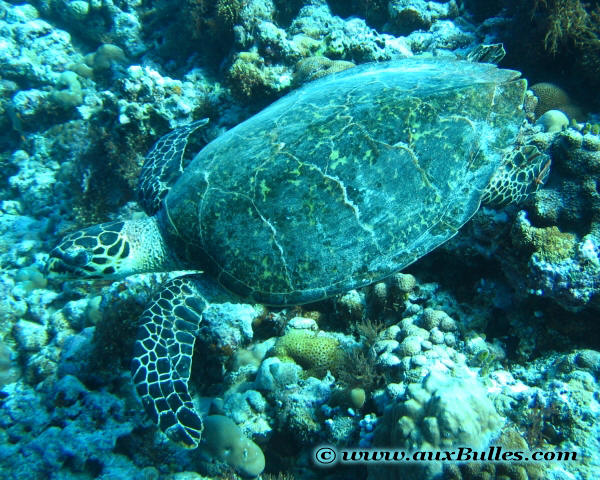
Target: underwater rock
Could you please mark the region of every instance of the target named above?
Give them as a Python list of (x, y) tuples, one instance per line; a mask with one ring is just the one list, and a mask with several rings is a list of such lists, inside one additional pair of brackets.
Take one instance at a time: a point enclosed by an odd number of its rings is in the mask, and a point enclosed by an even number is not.
[[(376, 363), (385, 369), (386, 375), (392, 380), (402, 379), (406, 381), (414, 381), (432, 371), (448, 371), (465, 364), (466, 357), (454, 348), (460, 338), (457, 334), (455, 321), (444, 312), (429, 308), (414, 315), (405, 317), (398, 324), (387, 329), (397, 331), (394, 335), (395, 340), (377, 341), (374, 346), (374, 351), (377, 357)], [(384, 343), (389, 346), (385, 349), (381, 349)], [(389, 336), (383, 331), (382, 336)], [(389, 367), (398, 367), (393, 370)]]
[(534, 253), (531, 258), (530, 263), (531, 270), (527, 278), (530, 286), (530, 293), (554, 299), (560, 305), (567, 310), (577, 312), (588, 306), (600, 309), (600, 301), (598, 289), (594, 282), (600, 274), (600, 242), (594, 234), (587, 234), (573, 249), (573, 257), (555, 261), (550, 261)]
[(378, 421), (377, 417), (373, 414), (367, 414), (359, 421), (359, 425), (360, 429), (358, 446), (361, 448), (370, 448), (372, 444), (372, 440), (374, 436), (374, 431), (376, 427)]
[(46, 84), (52, 84), (55, 79), (71, 61), (75, 51), (71, 43), (71, 37), (67, 32), (55, 28), (47, 22), (39, 18), (39, 14), (35, 8), (29, 4), (21, 5), (12, 5), (2, 2), (5, 14), (0, 20), (3, 43), (0, 52), (0, 67), (3, 77), (14, 81), (25, 89)]
[[(600, 460), (598, 448), (600, 444), (597, 434), (600, 412), (597, 394), (597, 370), (579, 362), (584, 357), (588, 357), (593, 365), (598, 352), (590, 355), (590, 351), (577, 349), (570, 353), (555, 353), (536, 359), (524, 366), (517, 365), (512, 368), (516, 378), (520, 378), (532, 388), (511, 394), (514, 400), (504, 413), (523, 431), (529, 448), (542, 448), (547, 450), (562, 449), (575, 450), (579, 458), (587, 458), (582, 462), (572, 462), (568, 475), (577, 478), (588, 478), (594, 475)], [(550, 478), (557, 465), (549, 464), (546, 469), (544, 478)]]
[(213, 305), (203, 313), (203, 321), (200, 326), (200, 334), (215, 344), (217, 348), (234, 352), (240, 347), (250, 342), (253, 337), (253, 324), (259, 320), (265, 313), (264, 307), (243, 304), (224, 303)]
[[(446, 449), (456, 446), (468, 445), (474, 448), (485, 447), (491, 439), (499, 433), (503, 420), (496, 411), (485, 390), (476, 377), (466, 371), (461, 376), (450, 377), (438, 372), (431, 372), (419, 382), (408, 384), (404, 397), (386, 407), (384, 415), (378, 422), (372, 446), (382, 446), (413, 451), (417, 450)], [(369, 467), (369, 478), (401, 479), (415, 479), (432, 478), (442, 470), (441, 463), (431, 462), (426, 465), (403, 466), (392, 469), (384, 467)]]
[(454, 0), (438, 2), (421, 0), (392, 0), (389, 4), (389, 10), (390, 22), (386, 27), (393, 33), (397, 35), (408, 35), (417, 30), (427, 31), (437, 19), (452, 19), (458, 15), (458, 8)]
[(267, 414), (268, 403), (259, 391), (250, 389), (242, 391), (236, 391), (241, 388), (235, 385), (232, 389), (224, 394), (220, 412), (233, 420), (247, 436), (264, 441), (269, 438), (274, 429), (270, 426)]
[[(491, 462), (468, 462), (464, 463), (447, 463), (443, 465), (444, 473), (444, 478), (448, 478), (454, 480), (478, 480), (483, 478), (493, 480), (534, 480), (551, 479), (556, 480), (569, 478), (561, 475), (553, 476), (545, 467), (543, 463), (533, 463)], [(527, 451), (528, 447), (527, 443), (516, 429), (508, 429), (503, 431), (500, 435), (494, 442), (494, 446), (499, 446), (505, 451)]]
[(254, 377), (267, 354), (272, 348), (275, 343), (275, 339), (271, 338), (263, 342), (252, 344), (250, 348), (240, 348), (233, 354), (231, 368), (228, 375), (231, 377), (230, 383), (235, 384), (241, 383)]
[(288, 385), (297, 384), (302, 376), (302, 367), (292, 362), (284, 362), (276, 357), (269, 357), (263, 361), (258, 371), (255, 382), (258, 389), (265, 391), (274, 393)]
[(335, 299), (335, 307), (341, 316), (349, 320), (358, 321), (362, 319), (365, 313), (366, 306), (365, 295), (363, 291), (351, 290), (350, 291)]
[(121, 48), (115, 45), (109, 44), (103, 44), (95, 51), (85, 56), (85, 63), (95, 71), (101, 72), (101, 71), (110, 69), (112, 65), (123, 64), (127, 62), (127, 57)]
[(59, 166), (56, 161), (48, 159), (44, 162), (40, 155), (30, 155), (26, 152), (22, 150), (16, 150), (11, 157), (11, 161), (18, 169), (19, 172), (9, 178), (9, 184), (20, 192), (20, 201), (24, 207), (30, 214), (37, 215), (41, 215), (53, 209), (47, 200), (52, 197), (53, 186), (56, 181), (56, 176)]
[(14, 334), (20, 348), (21, 349), (26, 352), (34, 352), (38, 351), (48, 343), (48, 334), (45, 326), (36, 323), (21, 319), (16, 324)]
[[(133, 65), (127, 68), (123, 79), (119, 84), (119, 98), (117, 102), (119, 114), (119, 123), (124, 125), (134, 123), (140, 126), (146, 132), (148, 121), (156, 116), (166, 121), (173, 129), (181, 123), (189, 123), (193, 118), (193, 112), (201, 112), (209, 108), (210, 103), (218, 99), (218, 87), (210, 85), (200, 71), (192, 70), (184, 77), (184, 81), (174, 79), (160, 74), (156, 69), (146, 66)], [(211, 93), (217, 93), (217, 98), (210, 98)]]
[(547, 110), (540, 116), (536, 122), (536, 125), (541, 125), (544, 130), (544, 132), (553, 133), (561, 131), (565, 129), (569, 126), (569, 119), (562, 111), (558, 110)]
[(0, 331), (3, 336), (10, 331), (15, 323), (27, 313), (28, 307), (26, 300), (20, 296), (15, 297), (12, 292), (15, 286), (14, 280), (8, 276), (2, 275), (0, 278)]
[(12, 383), (18, 380), (20, 376), (20, 372), (15, 360), (16, 360), (16, 354), (4, 340), (0, 340), (0, 393), (5, 385)]
[(312, 446), (321, 437), (324, 419), (320, 408), (325, 405), (331, 395), (334, 384), (334, 378), (328, 375), (321, 380), (314, 377), (310, 377), (294, 385), (288, 385), (286, 389), (276, 392), (270, 398), (270, 402), (278, 407), (274, 409), (273, 414), (278, 425), (283, 426), (283, 431), (301, 445)]
[(67, 110), (80, 105), (83, 103), (83, 98), (82, 87), (79, 81), (78, 76), (75, 72), (69, 71), (64, 71), (58, 78), (56, 84), (57, 90), (50, 92), (49, 99), (59, 109)]
[(58, 21), (64, 28), (68, 28), (78, 35), (93, 44), (107, 43), (107, 40), (124, 48), (128, 55), (135, 56), (142, 55), (148, 48), (143, 39), (142, 30), (142, 23), (136, 10), (140, 7), (140, 3), (134, 2), (130, 5), (125, 2), (120, 3), (110, 2), (71, 0), (35, 0), (43, 14)]
[(249, 101), (263, 100), (273, 98), (274, 95), (283, 91), (289, 87), (292, 79), (291, 74), (287, 73), (285, 68), (281, 66), (270, 66), (257, 52), (251, 51), (245, 51), (237, 54), (227, 73), (228, 81), (233, 94), (240, 100)]
[(289, 39), (287, 33), (284, 29), (277, 27), (274, 23), (267, 21), (263, 21), (257, 24), (254, 34), (258, 43), (260, 52), (267, 58), (272, 61), (278, 61), (290, 63), (301, 58), (303, 49), (301, 44), (296, 43), (295, 39)]
[(19, 475), (25, 475), (29, 478), (47, 478), (55, 472), (60, 471), (77, 474), (92, 466), (106, 475), (122, 474), (135, 479), (142, 479), (133, 463), (124, 456), (113, 452), (118, 439), (131, 433), (134, 425), (128, 420), (124, 402), (109, 393), (90, 391), (73, 376), (65, 376), (53, 388), (35, 390), (31, 387), (18, 382), (5, 387), (6, 396), (0, 409), (0, 426), (17, 444), (4, 443), (0, 447), (0, 466), (4, 472), (15, 472), (15, 479)]
[(588, 370), (593, 374), (595, 378), (600, 378), (600, 352), (593, 350), (587, 349), (585, 350), (581, 350), (575, 354), (574, 359), (574, 363), (580, 368)]
[[(528, 263), (528, 275), (513, 276), (517, 272), (508, 263), (506, 268), (515, 283), (531, 294), (551, 298), (568, 311), (580, 311), (587, 307), (598, 308), (600, 298), (595, 280), (600, 271), (599, 245), (597, 219), (600, 214), (600, 196), (596, 188), (596, 177), (600, 171), (600, 152), (589, 148), (590, 144), (584, 142), (585, 136), (571, 127), (552, 136), (550, 149), (553, 153), (552, 181), (535, 195), (531, 220), (523, 213), (519, 214), (512, 229), (513, 242)], [(551, 225), (548, 227), (536, 227), (532, 224)]]
[(359, 63), (370, 61), (380, 61), (412, 55), (405, 39), (379, 32), (369, 27), (362, 18), (354, 17), (343, 19), (332, 14), (326, 2), (315, 2), (301, 8), (298, 14), (291, 23), (290, 31), (296, 35), (295, 39), (301, 44), (307, 38), (316, 40), (315, 48), (310, 48), (310, 54), (321, 54), (331, 59), (342, 59)]

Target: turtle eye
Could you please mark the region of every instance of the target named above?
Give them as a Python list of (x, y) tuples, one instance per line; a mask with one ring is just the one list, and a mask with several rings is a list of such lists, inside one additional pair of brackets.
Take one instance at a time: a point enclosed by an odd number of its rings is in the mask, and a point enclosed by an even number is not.
[(76, 265), (78, 266), (82, 266), (86, 265), (89, 261), (89, 254), (85, 251), (81, 251), (76, 254), (76, 255), (72, 257), (71, 261)]
[(60, 259), (51, 257), (46, 264), (44, 271), (44, 273), (48, 275), (53, 274), (65, 274), (69, 272), (66, 266), (65, 262), (61, 261)]

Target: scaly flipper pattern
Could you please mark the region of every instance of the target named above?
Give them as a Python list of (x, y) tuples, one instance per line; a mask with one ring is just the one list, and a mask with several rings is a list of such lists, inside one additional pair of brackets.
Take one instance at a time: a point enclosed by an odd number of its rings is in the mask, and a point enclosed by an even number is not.
[(522, 201), (528, 196), (538, 190), (540, 186), (544, 184), (549, 174), (551, 160), (549, 156), (540, 152), (535, 146), (527, 145), (515, 151), (509, 156), (504, 164), (500, 166), (490, 181), (482, 197), (482, 204), (498, 208), (513, 203), (518, 203)]
[(202, 418), (195, 410), (188, 389), (193, 350), (203, 310), (210, 304), (200, 291), (199, 284), (192, 275), (174, 279), (166, 283), (151, 301), (142, 316), (132, 364), (133, 379), (137, 390), (148, 413), (170, 439), (188, 448), (194, 448), (198, 446), (203, 428)]
[(153, 215), (160, 209), (161, 203), (171, 187), (183, 171), (183, 156), (190, 134), (208, 123), (209, 119), (205, 118), (178, 128), (160, 138), (155, 144), (147, 155), (139, 177), (138, 188), (139, 202), (148, 215)]

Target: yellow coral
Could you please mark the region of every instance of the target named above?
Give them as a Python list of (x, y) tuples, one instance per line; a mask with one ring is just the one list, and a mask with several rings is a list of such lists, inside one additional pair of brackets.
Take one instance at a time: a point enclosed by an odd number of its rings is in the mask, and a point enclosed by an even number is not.
[(576, 238), (572, 233), (562, 232), (555, 226), (539, 228), (531, 226), (529, 227), (521, 227), (517, 232), (521, 242), (528, 247), (533, 249), (536, 255), (542, 260), (554, 263), (571, 258), (574, 254), (576, 242)]
[(277, 340), (273, 350), (274, 355), (283, 360), (292, 360), (310, 372), (320, 376), (328, 370), (332, 370), (338, 367), (343, 357), (339, 343), (336, 339), (325, 336), (319, 336), (313, 332), (301, 330), (292, 330)]
[(574, 251), (576, 243), (575, 236), (570, 233), (562, 232), (555, 226), (535, 229), (533, 237), (533, 242), (539, 256), (544, 260), (551, 262), (556, 262), (570, 258), (574, 255)]
[(228, 79), (233, 94), (240, 99), (245, 100), (252, 98), (269, 89), (268, 83), (264, 73), (264, 62), (256, 52), (240, 52), (235, 59), (228, 72)]
[(216, 6), (216, 15), (218, 20), (222, 23), (224, 27), (230, 29), (238, 22), (239, 18), (240, 12), (243, 7), (244, 2), (240, 0), (218, 0)]

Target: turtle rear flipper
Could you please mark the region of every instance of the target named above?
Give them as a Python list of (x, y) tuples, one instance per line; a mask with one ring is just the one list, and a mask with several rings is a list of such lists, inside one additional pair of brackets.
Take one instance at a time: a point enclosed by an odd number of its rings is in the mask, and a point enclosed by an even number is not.
[(200, 322), (202, 313), (209, 306), (209, 298), (214, 300), (214, 292), (209, 285), (202, 288), (205, 281), (195, 274), (176, 278), (166, 283), (153, 298), (142, 315), (132, 363), (132, 375), (137, 390), (148, 413), (170, 439), (188, 448), (194, 448), (198, 446), (203, 428), (202, 418), (195, 409), (188, 388), (194, 345)]
[(183, 155), (188, 141), (189, 135), (199, 128), (206, 125), (210, 119), (204, 118), (178, 128), (160, 138), (148, 153), (139, 177), (138, 188), (138, 194), (140, 203), (148, 215), (153, 215), (160, 209), (161, 203), (171, 187), (184, 170), (183, 163)]

